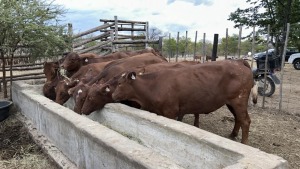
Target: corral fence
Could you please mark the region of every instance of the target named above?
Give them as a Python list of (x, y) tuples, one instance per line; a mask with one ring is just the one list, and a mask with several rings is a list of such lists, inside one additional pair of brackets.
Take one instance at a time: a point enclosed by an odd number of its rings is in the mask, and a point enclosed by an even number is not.
[[(103, 53), (105, 54), (125, 49), (121, 48), (126, 48), (125, 50), (132, 48), (144, 48), (149, 46), (149, 44), (157, 44), (158, 50), (162, 50), (162, 39), (149, 39), (149, 23), (147, 22), (136, 21), (124, 20), (118, 20), (116, 15), (113, 20), (104, 19), (100, 19), (100, 22), (103, 22), (103, 24), (99, 26), (89, 30), (73, 35), (73, 31), (72, 24), (68, 24), (69, 35), (72, 36), (72, 43), (71, 50), (81, 54), (89, 52), (98, 53)], [(98, 42), (93, 45), (90, 45), (92, 42)]]
[[(100, 19), (101, 25), (91, 29), (73, 35), (73, 29), (72, 24), (68, 23), (68, 34), (71, 38), (70, 50), (81, 54), (90, 52), (99, 54), (103, 55), (122, 50), (139, 49), (147, 47), (151, 44), (155, 44), (159, 48), (156, 50), (161, 50), (162, 46), (162, 39), (149, 39), (149, 23), (141, 21), (119, 20), (116, 15), (113, 20), (105, 19)], [(1, 69), (2, 73), (5, 69), (6, 72), (5, 81), (3, 81), (3, 75), (0, 75), (0, 92), (2, 92), (3, 86), (8, 86), (2, 84), (11, 81), (37, 79), (41, 79), (45, 78), (43, 71), (43, 62), (48, 61), (58, 60), (61, 56), (55, 56), (52, 58), (42, 58), (35, 61), (31, 61), (29, 55), (20, 50), (15, 52), (13, 59), (13, 64), (11, 61), (11, 57), (5, 56), (3, 64), (1, 60), (1, 65), (5, 64), (4, 65), (4, 69)], [(9, 74), (10, 71), (13, 71), (13, 75), (11, 77)], [(10, 67), (11, 63), (12, 65), (12, 70)]]
[[(162, 51), (162, 38), (156, 39), (149, 39), (149, 26), (148, 22), (121, 20), (119, 20), (118, 20), (116, 15), (113, 20), (101, 19), (100, 20), (103, 24), (99, 26), (77, 34), (73, 34), (72, 24), (68, 24), (69, 34), (72, 38), (71, 46), (70, 50), (81, 54), (89, 52), (97, 53), (102, 55), (117, 51), (138, 48), (144, 48), (151, 44), (157, 45), (159, 50)], [(273, 108), (286, 111), (293, 113), (299, 113), (300, 106), (298, 103), (300, 100), (300, 89), (297, 84), (300, 84), (300, 76), (298, 71), (293, 69), (291, 65), (285, 64), (283, 62), (282, 71), (276, 73), (281, 81), (281, 85), (276, 85), (276, 91), (273, 96), (264, 98), (260, 96), (258, 106)], [(52, 60), (40, 60), (33, 63), (30, 60), (30, 56), (23, 55), (21, 56), (15, 55), (12, 69), (14, 73), (11, 81), (33, 79), (41, 79), (45, 78), (43, 71), (43, 62)], [(201, 52), (196, 52), (197, 32), (195, 33), (195, 46), (194, 53), (189, 56), (185, 52), (183, 60), (194, 60), (198, 58), (197, 53), (201, 53), (202, 56), (206, 56), (208, 52), (205, 47), (205, 32), (203, 35), (203, 44)], [(9, 63), (9, 57), (7, 57), (7, 61), (5, 64), (5, 70), (10, 72)], [(176, 60), (168, 60), (173, 61), (179, 61), (180, 59), (177, 50)], [(227, 50), (224, 57), (221, 56), (217, 59), (227, 59)], [(253, 41), (252, 52), (252, 57), (254, 53), (254, 47), (255, 41)], [(0, 93), (2, 90), (2, 76), (0, 82)], [(241, 40), (241, 28), (240, 26), (239, 44)], [(250, 61), (251, 65), (255, 68), (256, 64)], [(226, 29), (226, 40), (228, 37), (228, 29)], [(99, 34), (95, 36), (86, 36), (97, 33)], [(255, 28), (253, 28), (253, 35), (255, 35)], [(205, 58), (201, 58), (201, 62), (204, 62)], [(240, 45), (238, 46), (238, 51), (240, 51)], [(241, 57), (239, 52), (237, 58)], [(177, 35), (177, 40), (179, 37), (179, 32)], [(212, 50), (217, 50), (217, 45), (216, 47)], [(10, 76), (6, 77), (9, 81)], [(213, 51), (212, 53), (216, 55)]]
[[(285, 62), (285, 53), (283, 53), (281, 57), (281, 70), (275, 72), (281, 83), (276, 85), (275, 93), (270, 97), (259, 96), (257, 106), (264, 108), (268, 108), (277, 109), (280, 111), (285, 111), (289, 113), (296, 114), (300, 115), (300, 106), (298, 103), (300, 100), (300, 87), (297, 85), (300, 84), (300, 77), (299, 70), (295, 70), (292, 65)], [(256, 34), (254, 26), (253, 29), (252, 36), (253, 34), (251, 52), (248, 53), (248, 56), (241, 56), (241, 51), (242, 27), (239, 27), (239, 36), (237, 50), (237, 56), (228, 56), (227, 48), (228, 44), (228, 29), (226, 29), (226, 46), (224, 55), (216, 55), (218, 40), (217, 38), (219, 34), (215, 34), (214, 39), (214, 46), (211, 52), (212, 53), (211, 60), (213, 57), (217, 60), (228, 59), (246, 59), (254, 70), (257, 66), (256, 61), (252, 58), (255, 53), (255, 36)], [(176, 62), (182, 60), (195, 60), (199, 59), (201, 63), (205, 62), (208, 56), (207, 54), (211, 51), (207, 51), (205, 39), (206, 39), (206, 33), (203, 33), (203, 45), (200, 51), (196, 48), (197, 38), (197, 30), (195, 36), (195, 41), (194, 50), (193, 54), (184, 53), (183, 57), (179, 57), (178, 48), (178, 42), (177, 45), (177, 50), (174, 58), (168, 59), (171, 61)], [(287, 45), (288, 35), (285, 40), (284, 51), (286, 51)], [(266, 44), (266, 51), (269, 47), (269, 38)], [(287, 36), (289, 33), (289, 25), (288, 23)], [(177, 37), (177, 43), (179, 38), (179, 31)], [(188, 33), (186, 30), (186, 40)], [(170, 57), (170, 52), (166, 52)], [(270, 33), (269, 31), (267, 37), (269, 37)], [(266, 57), (266, 61), (268, 61), (268, 57)], [(197, 53), (202, 53), (198, 56)], [(169, 37), (170, 40), (170, 34)], [(267, 67), (267, 65), (264, 66)]]

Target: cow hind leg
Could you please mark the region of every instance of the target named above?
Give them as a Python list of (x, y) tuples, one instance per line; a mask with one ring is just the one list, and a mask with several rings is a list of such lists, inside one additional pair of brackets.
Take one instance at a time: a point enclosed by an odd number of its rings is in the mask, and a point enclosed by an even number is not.
[(239, 130), (241, 126), (240, 122), (237, 120), (235, 111), (234, 110), (232, 107), (233, 106), (227, 105), (226, 105), (232, 114), (233, 114), (235, 121), (234, 127), (231, 134), (230, 135), (231, 138), (234, 138), (238, 136)]
[(195, 119), (194, 120), (194, 126), (199, 128), (199, 114), (194, 114)]
[(231, 134), (231, 136), (235, 136), (235, 138), (238, 134), (239, 128), (243, 129), (242, 130), (242, 138), (241, 142), (244, 144), (247, 144), (248, 142), (248, 138), (250, 125), (251, 121), (249, 115), (248, 116), (247, 105), (247, 101), (244, 103), (239, 103), (228, 105), (227, 106), (233, 115), (234, 115), (235, 119), (235, 125), (233, 130)]

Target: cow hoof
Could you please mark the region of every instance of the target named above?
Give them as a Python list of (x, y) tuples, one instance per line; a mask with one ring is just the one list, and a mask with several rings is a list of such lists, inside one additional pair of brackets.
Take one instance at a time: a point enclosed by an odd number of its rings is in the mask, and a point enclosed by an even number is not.
[(229, 136), (229, 138), (233, 139), (231, 140), (236, 140), (237, 134), (231, 133)]

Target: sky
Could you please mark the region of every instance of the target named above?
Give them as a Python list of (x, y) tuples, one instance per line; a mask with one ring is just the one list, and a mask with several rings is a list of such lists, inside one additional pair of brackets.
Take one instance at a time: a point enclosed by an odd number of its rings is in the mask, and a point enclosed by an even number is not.
[[(197, 30), (197, 39), (203, 39), (203, 35), (205, 32), (207, 40), (213, 41), (214, 34), (219, 34), (219, 38), (226, 37), (226, 28), (228, 28), (228, 35), (239, 34), (239, 29), (233, 27), (234, 23), (228, 20), (230, 13), (235, 11), (238, 8), (244, 9), (250, 6), (243, 0), (166, 0), (56, 0), (55, 3), (63, 6), (67, 11), (63, 22), (68, 23), (72, 23), (74, 33), (82, 32), (92, 28), (103, 24), (99, 19), (113, 19), (116, 15), (120, 20), (143, 21), (148, 21), (150, 29), (154, 27), (160, 30), (165, 34), (169, 35), (169, 32), (172, 37), (176, 37), (178, 31), (181, 36), (185, 36), (187, 30), (188, 32), (188, 37), (195, 40), (195, 34)], [(242, 33), (244, 35), (249, 34), (252, 30), (243, 28)]]

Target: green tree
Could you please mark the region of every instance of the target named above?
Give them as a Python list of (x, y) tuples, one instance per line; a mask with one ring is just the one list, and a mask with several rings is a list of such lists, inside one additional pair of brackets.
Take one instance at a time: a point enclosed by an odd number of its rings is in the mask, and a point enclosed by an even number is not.
[[(227, 54), (230, 55), (236, 55), (238, 51), (237, 47), (238, 45), (238, 35), (236, 34), (231, 35), (233, 36), (228, 36), (227, 43)], [(222, 38), (221, 40), (221, 44), (219, 46), (219, 53), (221, 53), (221, 55), (225, 55), (226, 47), (226, 38)]]
[[(65, 11), (60, 7), (46, 1), (38, 0), (0, 0), (0, 25), (1, 23), (0, 32), (0, 53), (3, 64), (5, 60), (5, 56), (9, 56), (11, 61), (10, 70), (12, 70), (13, 56), (15, 51), (21, 48), (25, 48), (28, 53), (32, 58), (57, 56), (59, 54), (67, 47), (66, 40), (68, 39), (64, 36), (64, 27), (59, 24), (60, 17)], [(7, 98), (7, 91), (6, 84), (5, 64), (2, 65), (3, 75), (4, 97)], [(10, 73), (12, 78), (12, 71)]]
[[(270, 32), (271, 41), (279, 44), (275, 46), (279, 46), (282, 49), (286, 34), (286, 26), (288, 22), (292, 25), (291, 30), (298, 29), (299, 31), (300, 19), (300, 13), (299, 15), (300, 7), (300, 0), (248, 0), (245, 2), (249, 3), (250, 8), (242, 9), (238, 8), (237, 10), (231, 13), (228, 20), (235, 22), (235, 27), (243, 26), (250, 27), (255, 26), (259, 28), (258, 33), (262, 34), (266, 34), (268, 26), (269, 24), (271, 29)], [(292, 30), (289, 35), (290, 41), (291, 46), (298, 46), (297, 43), (299, 39), (299, 34), (295, 34)], [(252, 37), (249, 34), (248, 37)]]

